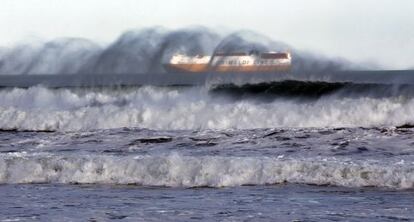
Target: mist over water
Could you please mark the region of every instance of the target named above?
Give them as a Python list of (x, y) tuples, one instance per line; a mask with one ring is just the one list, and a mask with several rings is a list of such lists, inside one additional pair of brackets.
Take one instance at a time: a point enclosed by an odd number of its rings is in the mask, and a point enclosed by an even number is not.
[(225, 35), (220, 34), (204, 27), (197, 27), (170, 31), (162, 28), (151, 28), (127, 31), (120, 36), (117, 40), (106, 46), (101, 46), (92, 40), (73, 38), (57, 39), (49, 42), (33, 44), (28, 43), (0, 50), (0, 75), (39, 74), (139, 74), (163, 73), (162, 63), (167, 62), (173, 54), (179, 52), (191, 55), (213, 54), (215, 52), (247, 52), (251, 50), (268, 51), (291, 51), (294, 59), (294, 71), (302, 71), (311, 70), (315, 72), (322, 72), (349, 69), (355, 66), (343, 59), (334, 59), (324, 58), (316, 54), (297, 50), (286, 43), (280, 42), (251, 31), (241, 31)]

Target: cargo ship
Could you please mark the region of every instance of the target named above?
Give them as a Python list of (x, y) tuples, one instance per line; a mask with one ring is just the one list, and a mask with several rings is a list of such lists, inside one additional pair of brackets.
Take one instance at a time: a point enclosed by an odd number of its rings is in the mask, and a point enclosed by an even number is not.
[(212, 72), (223, 73), (251, 73), (255, 72), (264, 73), (287, 72), (291, 69), (292, 59), (290, 52), (268, 52), (260, 53), (256, 51), (253, 51), (249, 53), (240, 52), (234, 53), (216, 53), (211, 56), (207, 55), (207, 56), (200, 55), (194, 56), (188, 56), (184, 54), (177, 54), (173, 55), (169, 62), (163, 65), (167, 72), (194, 73)]

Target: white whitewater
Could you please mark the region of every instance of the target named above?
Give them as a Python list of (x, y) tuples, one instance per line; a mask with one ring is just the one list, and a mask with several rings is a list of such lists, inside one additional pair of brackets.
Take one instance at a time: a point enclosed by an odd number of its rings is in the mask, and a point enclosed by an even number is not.
[(384, 187), (397, 189), (414, 188), (414, 163), (406, 164), (400, 162), (390, 163), (385, 163), (369, 161), (359, 161), (343, 160), (332, 158), (293, 159), (258, 157), (226, 157), (210, 156), (196, 157), (184, 156), (176, 153), (165, 156), (125, 156), (121, 157), (104, 155), (66, 156), (47, 154), (16, 154), (0, 155), (0, 183), (54, 183), (107, 184), (133, 184), (149, 186), (188, 187), (198, 187), (202, 186), (217, 187), (248, 185), (259, 185), (289, 183), (297, 183), (319, 185), (331, 185), (351, 187)]
[(276, 98), (271, 101), (263, 101), (256, 99), (233, 100), (225, 96), (210, 95), (208, 87), (182, 88), (160, 88), (148, 87), (113, 90), (87, 90), (51, 89), (40, 87), (34, 87), (26, 89), (12, 89), (0, 91), (0, 129), (7, 130), (38, 130), (67, 131), (117, 128), (126, 127), (134, 127), (165, 130), (206, 129), (240, 129), (286, 127), (355, 127), (394, 126), (414, 122), (414, 98), (401, 96), (382, 98), (377, 98), (364, 96), (354, 97), (337, 97), (333, 95), (324, 96), (316, 100), (308, 100), (301, 98)]

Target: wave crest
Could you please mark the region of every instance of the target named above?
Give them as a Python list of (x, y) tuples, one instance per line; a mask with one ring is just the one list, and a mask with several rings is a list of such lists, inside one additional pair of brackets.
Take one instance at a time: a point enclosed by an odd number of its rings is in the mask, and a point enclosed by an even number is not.
[(397, 126), (414, 122), (414, 118), (411, 114), (414, 110), (414, 99), (410, 97), (400, 96), (372, 98), (367, 96), (347, 97), (339, 97), (335, 94), (326, 96), (315, 100), (309, 100), (301, 98), (292, 98), (276, 97), (269, 100), (263, 100), (259, 98), (236, 100), (221, 95), (215, 96), (210, 94), (208, 88), (166, 88), (148, 87), (134, 88), (122, 90), (90, 90), (48, 89), (40, 87), (35, 88), (4, 90), (0, 90), (0, 130), (67, 131), (88, 130), (133, 127), (164, 130), (209, 129), (227, 129), (231, 128), (240, 129), (286, 127), (361, 127), (384, 126)]

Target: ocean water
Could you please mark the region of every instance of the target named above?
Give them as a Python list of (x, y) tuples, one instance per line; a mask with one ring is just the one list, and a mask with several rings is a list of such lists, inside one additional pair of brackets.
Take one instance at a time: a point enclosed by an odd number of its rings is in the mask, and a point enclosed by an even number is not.
[(409, 85), (363, 84), (285, 81), (265, 84), (176, 87), (110, 87), (50, 88), (39, 86), (24, 88), (1, 88), (0, 96), (0, 221), (105, 221), (112, 220), (135, 221), (392, 221), (414, 221), (414, 114), (414, 92)]

